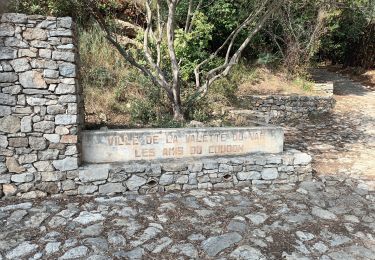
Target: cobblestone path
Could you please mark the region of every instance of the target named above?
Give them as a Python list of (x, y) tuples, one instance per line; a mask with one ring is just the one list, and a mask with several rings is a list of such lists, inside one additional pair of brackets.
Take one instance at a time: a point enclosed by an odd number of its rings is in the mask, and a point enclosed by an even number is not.
[(297, 186), (286, 185), (275, 188), (255, 187), (251, 189), (218, 191), (192, 191), (185, 193), (156, 194), (106, 198), (102, 197), (92, 198), (49, 199), (42, 201), (22, 202), (0, 206), (0, 249), (3, 259), (283, 259), (375, 259), (375, 194), (358, 188), (355, 181), (348, 179), (344, 181), (328, 179), (324, 182), (304, 182)]
[(211, 191), (207, 190), (160, 194), (140, 195), (128, 195), (120, 197), (98, 197), (46, 198), (42, 200), (0, 201), (0, 259), (183, 259), (339, 259), (375, 259), (375, 207), (374, 174), (375, 142), (374, 136), (375, 94), (345, 79), (324, 71), (320, 74), (329, 79), (335, 78), (337, 106), (333, 115), (306, 123), (287, 127), (287, 146), (309, 151), (315, 158), (314, 167), (316, 171), (314, 180), (292, 185), (279, 185), (274, 187), (256, 186), (234, 190)]

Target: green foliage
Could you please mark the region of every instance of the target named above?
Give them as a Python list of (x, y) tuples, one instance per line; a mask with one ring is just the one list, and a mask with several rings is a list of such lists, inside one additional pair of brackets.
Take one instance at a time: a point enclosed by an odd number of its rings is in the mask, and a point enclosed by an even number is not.
[(322, 39), (322, 43), (320, 49), (320, 54), (322, 58), (331, 60), (334, 63), (338, 63), (343, 64), (348, 62), (353, 52), (353, 47), (357, 45), (361, 38), (366, 32), (366, 27), (368, 24), (369, 17), (366, 17), (365, 13), (358, 7), (352, 7), (353, 8), (348, 8), (332, 12), (329, 18), (328, 23), (326, 36)]
[(293, 84), (297, 86), (301, 89), (307, 92), (311, 92), (313, 88), (314, 83), (310, 81), (304, 77), (300, 76), (298, 76), (293, 80)]
[(199, 64), (198, 63), (209, 56), (208, 49), (209, 43), (212, 39), (213, 25), (209, 23), (207, 18), (202, 12), (198, 12), (195, 17), (194, 21), (192, 21), (193, 25), (192, 31), (187, 33), (181, 28), (176, 30), (175, 43), (176, 56), (181, 62), (181, 76), (184, 81), (188, 81), (192, 77), (194, 68)]

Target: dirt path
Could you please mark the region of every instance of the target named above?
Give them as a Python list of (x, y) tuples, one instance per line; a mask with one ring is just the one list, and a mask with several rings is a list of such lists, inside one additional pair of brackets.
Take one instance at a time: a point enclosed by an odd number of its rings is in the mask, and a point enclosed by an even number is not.
[(334, 96), (337, 102), (336, 106), (332, 114), (321, 118), (313, 119), (308, 123), (302, 123), (291, 126), (286, 126), (286, 143), (287, 147), (308, 151), (314, 155), (314, 165), (317, 175), (343, 175), (352, 177), (364, 181), (364, 184), (375, 190), (375, 92), (367, 89), (359, 83), (354, 82), (344, 76), (321, 69), (316, 69), (314, 72), (315, 81), (324, 82), (334, 81)]

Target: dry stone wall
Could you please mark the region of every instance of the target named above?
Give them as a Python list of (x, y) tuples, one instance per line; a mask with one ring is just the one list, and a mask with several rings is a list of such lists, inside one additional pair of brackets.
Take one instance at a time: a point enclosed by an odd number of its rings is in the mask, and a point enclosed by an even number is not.
[(261, 113), (269, 122), (276, 123), (284, 122), (290, 120), (302, 120), (306, 119), (310, 116), (317, 116), (331, 112), (335, 105), (336, 101), (332, 96), (292, 96), (270, 95), (260, 96), (255, 95), (253, 96), (246, 96), (241, 99), (241, 104), (243, 108), (255, 111)]
[(77, 114), (81, 103), (79, 99), (80, 88), (77, 81), (76, 48), (74, 40), (74, 27), (71, 17), (59, 18), (7, 13), (1, 16), (0, 31), (0, 175), (0, 195), (10, 196), (22, 193), (24, 197), (36, 197), (43, 196), (47, 193), (57, 193), (61, 191), (68, 191), (75, 188), (74, 179), (77, 175), (79, 160), (78, 138), (79, 126), (82, 120)]
[(192, 161), (187, 160), (171, 162), (166, 161), (162, 162), (145, 162), (114, 164), (93, 164), (80, 169), (77, 183), (79, 184), (77, 191), (80, 194), (96, 194), (105, 195), (119, 193), (138, 193), (142, 194), (175, 190), (206, 189), (214, 189), (240, 187), (255, 185), (269, 185), (291, 183), (309, 179), (312, 173), (311, 162), (312, 159), (310, 155), (295, 150), (291, 150), (280, 154), (256, 154), (245, 156), (238, 156), (200, 159)]

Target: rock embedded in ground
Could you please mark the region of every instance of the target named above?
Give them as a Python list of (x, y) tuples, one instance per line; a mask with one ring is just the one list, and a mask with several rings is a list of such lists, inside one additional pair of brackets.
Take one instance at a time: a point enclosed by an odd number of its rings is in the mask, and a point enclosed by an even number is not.
[(234, 245), (242, 240), (242, 236), (240, 234), (233, 232), (235, 233), (229, 233), (218, 236), (211, 237), (202, 242), (201, 246), (208, 256), (213, 257), (215, 256), (223, 250)]
[(83, 225), (92, 224), (90, 223), (101, 221), (105, 219), (101, 214), (97, 213), (85, 212), (81, 212), (79, 216), (74, 219), (74, 221), (79, 223)]
[(83, 258), (87, 256), (89, 250), (88, 249), (86, 246), (79, 246), (68, 250), (65, 254), (60, 257), (59, 259), (63, 260), (68, 259), (72, 259)]
[(323, 219), (329, 220), (333, 220), (337, 218), (337, 216), (333, 213), (327, 210), (317, 207), (313, 207), (311, 213), (313, 215)]
[(20, 244), (12, 250), (8, 252), (5, 256), (8, 259), (15, 259), (17, 260), (36, 251), (38, 247), (38, 246), (29, 242), (24, 242)]

